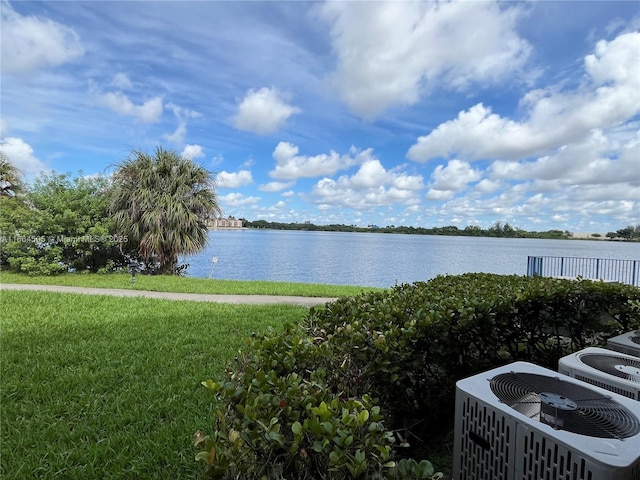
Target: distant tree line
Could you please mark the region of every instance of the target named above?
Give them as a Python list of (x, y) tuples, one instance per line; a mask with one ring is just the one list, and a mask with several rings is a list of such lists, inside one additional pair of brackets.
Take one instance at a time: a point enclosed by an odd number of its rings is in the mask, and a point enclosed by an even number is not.
[(264, 220), (250, 221), (243, 219), (243, 226), (250, 228), (257, 228), (287, 230), (326, 231), (392, 233), (426, 235), (461, 236), (488, 237), (521, 238), (550, 238), (554, 239), (571, 238), (571, 232), (556, 230), (551, 230), (544, 232), (529, 232), (519, 228), (514, 228), (508, 223), (502, 224), (498, 222), (488, 229), (483, 229), (478, 226), (468, 226), (462, 229), (455, 226), (429, 227), (397, 226), (393, 225), (382, 227), (371, 225), (367, 227), (361, 227), (353, 225), (332, 224), (326, 225), (315, 225), (309, 222), (301, 223), (292, 223), (270, 222)]
[[(533, 231), (528, 231), (512, 226), (508, 223), (497, 222), (488, 229), (484, 229), (478, 226), (468, 226), (462, 229), (455, 226), (431, 227), (396, 226), (392, 225), (383, 227), (372, 225), (365, 227), (340, 224), (316, 225), (309, 222), (295, 223), (269, 222), (265, 220), (250, 221), (242, 218), (243, 226), (248, 228), (286, 230), (323, 231), (347, 232), (413, 234), (422, 235), (462, 236), (485, 237), (516, 238), (565, 239), (573, 239), (572, 232), (553, 229), (541, 232)], [(640, 226), (624, 228), (616, 232), (607, 234), (607, 238), (611, 238), (640, 241)]]
[(607, 238), (616, 239), (622, 239), (630, 241), (640, 241), (640, 224), (635, 226), (628, 226), (615, 232), (608, 232), (606, 235)]
[(29, 186), (23, 182), (19, 171), (5, 155), (0, 156), (0, 270), (36, 275), (50, 275), (67, 272), (105, 272), (133, 268), (152, 273), (178, 274), (185, 268), (178, 264), (179, 255), (196, 253), (204, 247), (208, 238), (207, 220), (220, 214), (212, 174), (201, 166), (174, 152), (158, 148), (152, 155), (136, 150), (124, 161), (116, 165), (114, 175), (93, 177), (79, 176), (74, 178), (69, 174), (43, 173)]

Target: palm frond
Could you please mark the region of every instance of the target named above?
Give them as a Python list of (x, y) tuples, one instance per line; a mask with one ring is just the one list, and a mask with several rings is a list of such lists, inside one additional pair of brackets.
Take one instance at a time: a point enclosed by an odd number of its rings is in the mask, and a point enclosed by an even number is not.
[(110, 210), (122, 233), (138, 246), (138, 254), (145, 259), (153, 258), (160, 262), (161, 270), (176, 267), (178, 255), (195, 253), (206, 246), (207, 236), (206, 220), (221, 213), (215, 188), (215, 180), (213, 174), (192, 160), (182, 157), (175, 152), (158, 147), (153, 155), (134, 150), (130, 156), (119, 165), (113, 177)]

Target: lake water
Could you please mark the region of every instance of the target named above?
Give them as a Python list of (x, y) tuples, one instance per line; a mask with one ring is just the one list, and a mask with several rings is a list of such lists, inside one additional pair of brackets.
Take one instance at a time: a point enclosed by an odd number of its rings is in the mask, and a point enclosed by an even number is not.
[(187, 276), (206, 278), (210, 275), (213, 256), (217, 257), (217, 263), (213, 264), (213, 279), (260, 280), (382, 287), (390, 287), (396, 284), (425, 281), (440, 274), (458, 274), (473, 272), (526, 275), (528, 256), (570, 256), (596, 258), (640, 259), (640, 244), (603, 241), (522, 239), (412, 235), (398, 234), (289, 231), (247, 229), (243, 230), (211, 230), (208, 247), (202, 253), (182, 259), (191, 266), (187, 269)]

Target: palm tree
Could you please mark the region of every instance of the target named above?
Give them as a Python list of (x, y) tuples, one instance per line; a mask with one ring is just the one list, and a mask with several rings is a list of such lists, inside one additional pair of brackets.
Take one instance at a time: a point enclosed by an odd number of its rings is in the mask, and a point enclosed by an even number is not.
[(12, 164), (4, 152), (0, 152), (0, 196), (9, 197), (13, 197), (20, 193), (23, 187), (20, 170)]
[(205, 247), (208, 237), (207, 220), (221, 213), (217, 198), (213, 174), (190, 159), (182, 157), (174, 152), (158, 147), (153, 155), (134, 150), (128, 159), (116, 166), (111, 193), (110, 211), (117, 223), (119, 231), (137, 251), (139, 258), (148, 264), (157, 264), (161, 273), (178, 274), (178, 255), (183, 254), (193, 254)]

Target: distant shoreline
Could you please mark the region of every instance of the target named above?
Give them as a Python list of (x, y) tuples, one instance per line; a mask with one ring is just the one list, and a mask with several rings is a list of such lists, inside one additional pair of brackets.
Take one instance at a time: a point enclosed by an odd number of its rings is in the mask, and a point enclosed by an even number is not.
[(303, 223), (284, 223), (259, 221), (255, 222), (245, 222), (250, 225), (241, 227), (231, 226), (208, 226), (209, 231), (242, 230), (281, 230), (304, 231), (345, 232), (403, 234), (441, 236), (458, 236), (488, 238), (530, 238), (547, 239), (628, 242), (638, 242), (638, 239), (630, 239), (619, 237), (608, 237), (606, 234), (552, 230), (544, 232), (531, 232), (512, 228), (507, 225), (501, 229), (494, 227), (487, 230), (476, 228), (459, 229), (453, 226), (428, 228), (418, 227), (393, 226), (389, 227), (378, 227), (374, 226), (364, 227), (350, 226), (337, 224), (333, 225), (318, 225)]

